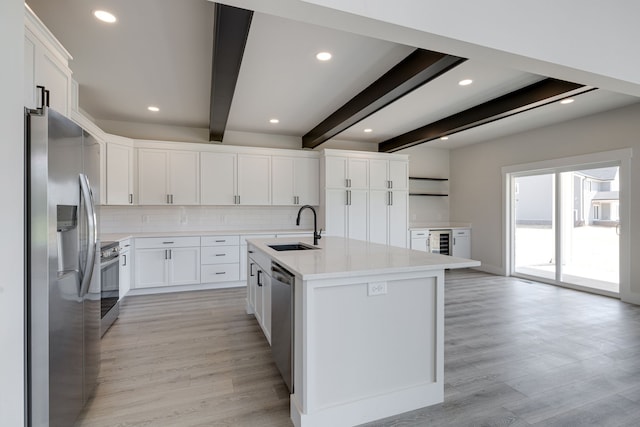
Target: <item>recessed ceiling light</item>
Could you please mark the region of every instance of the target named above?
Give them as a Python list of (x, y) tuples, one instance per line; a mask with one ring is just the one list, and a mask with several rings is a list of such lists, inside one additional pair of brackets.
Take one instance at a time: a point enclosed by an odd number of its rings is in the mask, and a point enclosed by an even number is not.
[(114, 23), (118, 20), (117, 19), (112, 13), (102, 10), (96, 10), (92, 13), (96, 18), (104, 22), (109, 23)]
[(460, 83), (457, 83), (461, 86), (465, 86), (469, 85), (474, 81), (470, 79), (464, 79), (458, 82)]
[(161, 110), (158, 107), (154, 106), (148, 106), (147, 109), (152, 112), (158, 112)]
[(328, 52), (319, 52), (316, 56), (317, 59), (321, 61), (327, 61), (331, 59), (332, 58), (332, 54)]
[(448, 136), (444, 136), (439, 139), (444, 141), (449, 139), (449, 138)]
[(575, 101), (573, 100), (575, 99), (567, 98), (569, 99), (564, 99), (559, 102), (562, 104), (569, 104)]
[(371, 128), (367, 128), (363, 130), (365, 131), (363, 132), (367, 133), (371, 133), (373, 130)]
[(274, 119), (270, 119), (269, 122), (273, 124), (275, 124), (279, 123), (279, 119), (273, 118)]

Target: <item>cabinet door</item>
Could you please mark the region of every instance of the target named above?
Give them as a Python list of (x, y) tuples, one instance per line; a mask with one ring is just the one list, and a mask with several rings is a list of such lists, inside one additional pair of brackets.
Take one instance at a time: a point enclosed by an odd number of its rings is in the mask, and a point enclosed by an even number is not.
[(239, 203), (243, 205), (271, 205), (271, 157), (264, 155), (238, 155), (238, 195)]
[(388, 245), (405, 248), (407, 247), (408, 233), (408, 191), (390, 191), (391, 198), (388, 213), (388, 228), (389, 232), (388, 239)]
[(369, 241), (374, 243), (387, 244), (388, 242), (388, 213), (389, 191), (385, 190), (371, 190), (369, 194)]
[(231, 205), (235, 204), (237, 191), (236, 185), (237, 169), (237, 155), (232, 153), (213, 153), (203, 152), (200, 156), (200, 175), (201, 197), (201, 204), (210, 205)]
[(140, 249), (135, 252), (136, 263), (134, 267), (135, 271), (135, 288), (144, 288), (166, 286), (169, 284), (168, 266), (168, 250), (162, 249)]
[(199, 153), (186, 151), (184, 152), (177, 151), (170, 153), (168, 165), (168, 192), (170, 195), (171, 204), (180, 205), (198, 205), (200, 192), (199, 185)]
[(326, 230), (326, 235), (330, 236), (347, 237), (347, 190), (341, 189), (326, 189), (325, 212), (325, 222), (324, 226)]
[(350, 188), (357, 189), (368, 189), (369, 185), (368, 179), (369, 175), (369, 159), (349, 158), (348, 161), (348, 174), (349, 184)]
[(120, 252), (119, 256), (120, 260), (119, 275), (119, 298), (122, 299), (129, 292), (131, 285), (131, 266), (130, 251), (126, 250)]
[(325, 181), (324, 185), (328, 188), (345, 188), (347, 185), (346, 181), (347, 177), (347, 157), (327, 157), (324, 159), (325, 165)]
[(200, 284), (200, 247), (189, 247), (187, 248), (173, 248), (169, 250), (170, 266), (170, 274), (169, 281), (170, 285)]
[(107, 194), (106, 201), (107, 205), (128, 205), (133, 204), (133, 147), (109, 143), (106, 146), (106, 190)]
[(263, 318), (262, 327), (268, 342), (271, 344), (270, 332), (271, 330), (271, 276), (268, 274), (264, 274), (264, 279), (262, 288), (263, 296), (263, 311)]
[(44, 50), (42, 55), (36, 55), (36, 63), (35, 76), (36, 84), (44, 86), (49, 92), (50, 107), (64, 115), (69, 117), (69, 106), (71, 82), (71, 72), (66, 66), (62, 64), (51, 54)]
[(398, 160), (389, 160), (388, 175), (391, 182), (391, 188), (394, 190), (408, 190), (408, 161)]
[(348, 231), (348, 237), (359, 240), (368, 240), (368, 191), (364, 190), (349, 190), (350, 194), (350, 203), (348, 207), (348, 223), (347, 227)]
[(389, 161), (385, 160), (373, 159), (369, 161), (369, 181), (370, 189), (384, 190), (389, 188), (389, 184), (388, 171)]
[(456, 257), (467, 258), (471, 258), (470, 234), (469, 230), (453, 230), (453, 244), (452, 255)]
[(298, 159), (287, 157), (272, 156), (272, 172), (271, 176), (272, 180), (272, 205), (297, 205), (295, 197), (297, 195), (294, 191), (295, 182), (297, 178), (294, 175), (294, 164)]
[(138, 149), (138, 188), (139, 186), (138, 196), (139, 204), (144, 205), (164, 205), (168, 203), (167, 178), (167, 174), (168, 152), (163, 150), (145, 149)]
[(296, 158), (294, 164), (294, 176), (293, 180), (294, 186), (294, 194), (297, 198), (296, 200), (298, 205), (306, 205), (319, 206), (319, 159), (311, 158)]
[(248, 314), (255, 314), (256, 306), (256, 299), (257, 277), (257, 265), (253, 259), (248, 258), (248, 263), (246, 275), (247, 283), (247, 294), (248, 310)]
[(263, 298), (264, 290), (263, 292), (264, 284), (264, 280), (265, 274), (257, 263), (255, 266), (256, 281), (255, 304), (255, 312), (254, 314), (259, 324), (262, 325), (263, 323)]

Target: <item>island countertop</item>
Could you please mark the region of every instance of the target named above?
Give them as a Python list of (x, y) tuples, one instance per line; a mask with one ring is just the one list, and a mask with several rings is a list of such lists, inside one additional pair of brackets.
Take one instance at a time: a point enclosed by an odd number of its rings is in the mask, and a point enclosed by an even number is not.
[(481, 266), (478, 261), (390, 246), (363, 241), (338, 237), (325, 236), (319, 240), (318, 249), (313, 250), (279, 251), (273, 249), (268, 245), (276, 245), (301, 242), (313, 247), (313, 238), (248, 239), (248, 242), (292, 272), (298, 275), (304, 280), (327, 279), (331, 278), (360, 276), (364, 274), (376, 274), (463, 268)]

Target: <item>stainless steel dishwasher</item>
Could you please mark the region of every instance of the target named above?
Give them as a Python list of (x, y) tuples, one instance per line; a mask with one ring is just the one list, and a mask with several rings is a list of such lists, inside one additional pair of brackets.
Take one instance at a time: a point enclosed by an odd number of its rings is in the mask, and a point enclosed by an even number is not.
[(272, 306), (271, 315), (271, 339), (272, 353), (276, 364), (290, 392), (293, 393), (293, 344), (294, 288), (295, 278), (293, 274), (288, 271), (276, 262), (272, 262), (271, 273), (271, 302)]

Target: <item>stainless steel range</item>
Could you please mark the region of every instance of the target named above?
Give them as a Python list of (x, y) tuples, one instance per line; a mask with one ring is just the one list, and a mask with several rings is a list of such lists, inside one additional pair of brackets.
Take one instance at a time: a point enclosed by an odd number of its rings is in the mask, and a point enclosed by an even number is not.
[(119, 315), (119, 242), (101, 242), (100, 264), (101, 282), (101, 336), (103, 336)]

